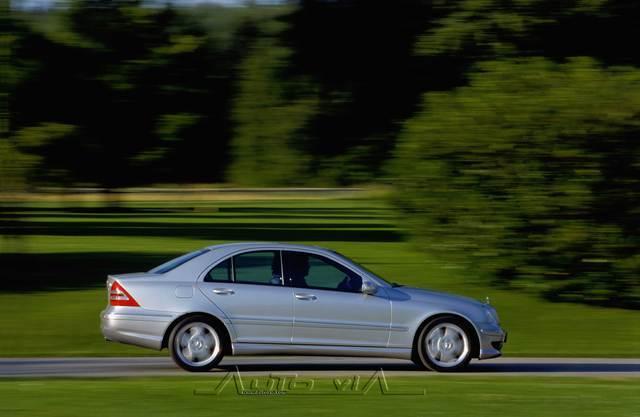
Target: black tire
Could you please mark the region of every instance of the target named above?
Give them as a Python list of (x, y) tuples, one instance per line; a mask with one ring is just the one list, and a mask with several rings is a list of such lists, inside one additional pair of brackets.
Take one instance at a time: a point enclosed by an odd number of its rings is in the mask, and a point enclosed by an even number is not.
[[(207, 316), (202, 315), (186, 317), (176, 325), (171, 332), (168, 341), (168, 347), (172, 358), (177, 365), (183, 369), (192, 372), (205, 372), (210, 370), (215, 367), (222, 359), (225, 352), (226, 334), (225, 330), (221, 329), (219, 324)], [(195, 330), (196, 327), (201, 329), (202, 334), (204, 334), (203, 340), (193, 340), (193, 342), (204, 343), (204, 346), (210, 346), (209, 340), (212, 339), (217, 347), (212, 348), (212, 354), (199, 362), (196, 356), (192, 358), (196, 360), (189, 361), (184, 352), (184, 348), (180, 348), (178, 339), (186, 333), (187, 339), (189, 336), (189, 330)], [(202, 354), (207, 355), (208, 349), (202, 348)], [(208, 333), (212, 333), (212, 338), (207, 337)]]
[[(455, 316), (442, 316), (429, 322), (418, 330), (418, 337), (416, 337), (413, 355), (413, 360), (416, 364), (424, 369), (440, 372), (458, 372), (466, 368), (472, 358), (475, 347), (476, 339), (475, 332), (472, 326), (465, 320)], [(466, 344), (461, 355), (456, 359), (454, 364), (443, 366), (430, 357), (427, 351), (425, 339), (433, 329), (438, 328), (446, 327), (447, 324), (452, 329), (456, 328), (462, 331), (463, 335), (461, 338), (463, 344)]]

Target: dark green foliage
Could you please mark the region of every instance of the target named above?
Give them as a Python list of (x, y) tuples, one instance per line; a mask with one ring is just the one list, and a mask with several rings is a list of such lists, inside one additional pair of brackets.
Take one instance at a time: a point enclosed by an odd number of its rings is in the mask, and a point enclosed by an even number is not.
[(439, 252), (460, 262), (477, 267), (496, 283), (542, 291), (550, 297), (622, 306), (638, 306), (640, 299), (639, 216), (640, 198), (640, 150), (638, 143), (640, 131), (640, 71), (632, 68), (603, 68), (591, 59), (574, 59), (562, 65), (540, 58), (487, 62), (471, 77), (470, 85), (448, 93), (426, 94), (422, 112), (408, 122), (397, 149), (394, 173), (397, 177), (396, 203), (407, 214), (408, 223), (426, 250)]
[(271, 186), (348, 185), (392, 180), (395, 186), (394, 200), (407, 227), (426, 250), (438, 252), (478, 268), (478, 277), (506, 286), (524, 288), (558, 299), (640, 307), (639, 213), (640, 51), (633, 42), (640, 38), (640, 2), (624, 0), (402, 0), (393, 2), (304, 0), (291, 7), (143, 7), (139, 1), (81, 0), (69, 7), (44, 14), (12, 10), (2, 15), (1, 54), (10, 64), (2, 67), (0, 169), (3, 190), (24, 189), (32, 185), (97, 185), (108, 189), (138, 184), (228, 181), (241, 185)]
[(317, 101), (314, 96), (313, 85), (302, 77), (286, 80), (278, 80), (279, 73), (287, 64), (290, 54), (290, 50), (282, 46), (277, 38), (282, 26), (274, 21), (256, 28), (259, 32), (257, 39), (250, 44), (247, 57), (239, 67), (238, 92), (234, 102), (233, 120), (235, 124), (232, 152), (233, 163), (229, 173), (230, 180), (239, 184), (252, 185), (269, 185), (274, 186), (307, 184), (311, 182), (308, 178), (308, 164), (311, 157), (300, 149), (299, 143), (303, 138), (302, 129), (317, 110)]
[(544, 293), (548, 298), (640, 308), (640, 260), (639, 256), (640, 156), (640, 75), (638, 50), (627, 44), (638, 35), (639, 6), (629, 1), (577, 1), (573, 2), (466, 0), (447, 5), (447, 15), (417, 41), (417, 53), (428, 57), (459, 55), (465, 59), (467, 84), (449, 92), (425, 94), (422, 110), (407, 122), (398, 145), (392, 170), (397, 186), (395, 198), (417, 240), (425, 248), (474, 267), (480, 277), (486, 277), (494, 283)]
[(418, 40), (416, 49), (419, 54), (429, 56), (457, 56), (470, 65), (478, 60), (497, 57), (536, 56), (544, 55), (556, 60), (562, 60), (569, 56), (591, 56), (607, 64), (640, 64), (640, 56), (637, 49), (632, 47), (633, 40), (640, 37), (640, 27), (637, 23), (640, 16), (640, 3), (628, 0), (460, 0), (451, 2), (441, 2), (439, 8), (445, 15), (433, 28), (422, 35)]
[[(28, 177), (28, 184), (61, 185), (95, 185), (107, 188), (163, 182), (221, 182), (229, 161), (228, 148), (231, 135), (231, 107), (235, 69), (243, 57), (247, 35), (242, 30), (245, 20), (255, 19), (253, 9), (240, 10), (218, 7), (180, 8), (143, 6), (139, 1), (74, 1), (70, 8), (43, 14), (11, 10), (12, 21), (29, 28), (29, 32), (10, 30), (6, 33), (13, 36), (11, 61), (20, 76), (13, 84), (10, 95), (9, 134), (12, 147), (2, 144), (2, 156), (15, 155), (12, 171), (15, 178)], [(15, 179), (13, 189), (24, 183)], [(32, 144), (26, 150), (24, 140)], [(42, 138), (36, 147), (35, 137)]]
[(391, 154), (399, 126), (414, 111), (424, 90), (448, 88), (460, 82), (449, 68), (456, 60), (416, 56), (413, 52), (416, 37), (428, 27), (438, 14), (429, 1), (403, 0), (393, 3), (356, 0), (334, 2), (318, 0), (305, 0), (292, 12), (280, 18), (278, 27), (261, 28), (261, 37), (251, 49), (251, 55), (242, 67), (235, 107), (234, 164), (231, 170), (231, 179), (238, 182), (261, 185), (301, 184), (324, 185), (344, 185), (370, 182), (378, 177)]

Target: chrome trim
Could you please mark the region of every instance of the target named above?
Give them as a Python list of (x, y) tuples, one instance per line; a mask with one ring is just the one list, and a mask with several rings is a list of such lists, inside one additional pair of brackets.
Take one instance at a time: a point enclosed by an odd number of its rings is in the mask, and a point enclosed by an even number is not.
[[(282, 262), (282, 251), (299, 252), (321, 256), (329, 259), (350, 271), (362, 277), (367, 277), (381, 287), (388, 287), (387, 283), (381, 282), (375, 277), (363, 270), (359, 269), (355, 270), (354, 265), (357, 269), (357, 265), (348, 264), (338, 257), (334, 255), (328, 250), (324, 250), (312, 247), (304, 248), (285, 248), (272, 244), (267, 243), (262, 246), (257, 246), (249, 248), (238, 249), (225, 254), (223, 258), (218, 259), (207, 266), (198, 276), (195, 281), (199, 282), (203, 281), (204, 276), (211, 268), (216, 266), (221, 262), (241, 254), (254, 252), (267, 251), (280, 252)], [(283, 285), (285, 272), (281, 263), (281, 273)], [(233, 268), (235, 274), (235, 264)]]
[(227, 288), (215, 288), (211, 291), (214, 293), (220, 295), (232, 295), (236, 292), (234, 290)]
[(260, 325), (267, 324), (273, 326), (273, 325), (282, 326), (287, 326), (292, 327), (292, 321), (284, 320), (279, 320), (259, 318), (240, 318), (236, 316), (235, 317), (231, 316), (233, 317), (229, 317), (229, 321), (234, 325), (239, 325), (237, 324), (246, 325), (251, 325), (256, 324)]
[[(390, 330), (389, 325), (376, 325), (372, 324), (350, 323), (333, 322), (309, 321), (296, 320), (295, 324), (301, 324), (306, 327), (332, 328), (347, 329), (354, 329), (379, 330), (386, 331)], [(259, 324), (280, 325), (291, 326), (292, 322), (288, 320), (281, 320), (257, 317), (249, 317), (229, 316), (228, 319), (235, 324)], [(400, 326), (394, 326), (390, 329), (397, 331), (409, 331), (408, 327)]]
[(286, 283), (284, 275), (283, 256), (283, 251), (281, 250), (279, 250), (280, 264), (281, 269), (280, 274), (280, 278), (281, 284), (282, 286), (286, 286)]
[(126, 314), (111, 312), (113, 313), (106, 313), (102, 315), (102, 318), (108, 320), (121, 320), (140, 321), (144, 321), (165, 322), (169, 320), (174, 316), (170, 315), (150, 314), (138, 314), (126, 313)]
[(313, 295), (314, 294), (300, 293), (295, 293), (294, 295), (296, 299), (300, 300), (313, 301), (317, 300), (317, 296)]
[(301, 325), (305, 327), (332, 328), (354, 330), (358, 329), (367, 330), (374, 330), (389, 331), (389, 325), (377, 325), (369, 324), (349, 323), (328, 322), (316, 321), (307, 321), (295, 320), (295, 326)]

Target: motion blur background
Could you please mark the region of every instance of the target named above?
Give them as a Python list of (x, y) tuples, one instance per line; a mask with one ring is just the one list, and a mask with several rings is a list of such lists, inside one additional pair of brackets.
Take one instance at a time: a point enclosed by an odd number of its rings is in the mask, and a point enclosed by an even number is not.
[[(512, 336), (506, 355), (635, 356), (640, 355), (640, 47), (640, 3), (628, 0), (288, 1), (5, 1), (1, 1), (0, 234), (0, 356), (149, 354), (139, 349), (103, 344), (98, 329), (98, 311), (106, 304), (103, 286), (106, 274), (148, 269), (170, 257), (217, 241), (274, 240), (321, 244), (341, 251), (393, 281), (482, 297), (491, 296)], [(611, 343), (598, 340), (605, 331)]]
[[(248, 240), (297, 242), (322, 245), (342, 252), (391, 281), (492, 300), (510, 337), (503, 351), (507, 357), (640, 358), (640, 2), (633, 0), (254, 0), (130, 0), (0, 0), (0, 368), (14, 357), (159, 355), (151, 351), (103, 341), (97, 317), (106, 304), (105, 275), (147, 270), (175, 256), (213, 243)], [(10, 379), (0, 373), (0, 416), (134, 415), (336, 415), (336, 409), (351, 415), (402, 415), (638, 416), (640, 379), (629, 375), (637, 365), (599, 365), (596, 358), (585, 365), (564, 365), (564, 370), (614, 369), (617, 375), (561, 377), (516, 375), (528, 366), (516, 367), (511, 376), (442, 376), (419, 372), (389, 381), (394, 390), (427, 388), (427, 397), (333, 396), (309, 406), (308, 397), (239, 398), (232, 392), (212, 399), (192, 396), (195, 388), (212, 388), (221, 371), (202, 376), (145, 377), (133, 366), (130, 378)], [(317, 379), (318, 386), (334, 387), (331, 379)]]

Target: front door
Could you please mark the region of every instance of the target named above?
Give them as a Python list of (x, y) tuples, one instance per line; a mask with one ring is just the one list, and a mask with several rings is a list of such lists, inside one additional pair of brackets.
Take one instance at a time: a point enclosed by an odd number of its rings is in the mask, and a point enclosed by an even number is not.
[(383, 347), (387, 346), (391, 319), (391, 304), (384, 291), (374, 295), (366, 295), (361, 292), (362, 278), (347, 268), (325, 257), (304, 252), (284, 251), (283, 258), (285, 282), (293, 289), (294, 317), (293, 344)]

